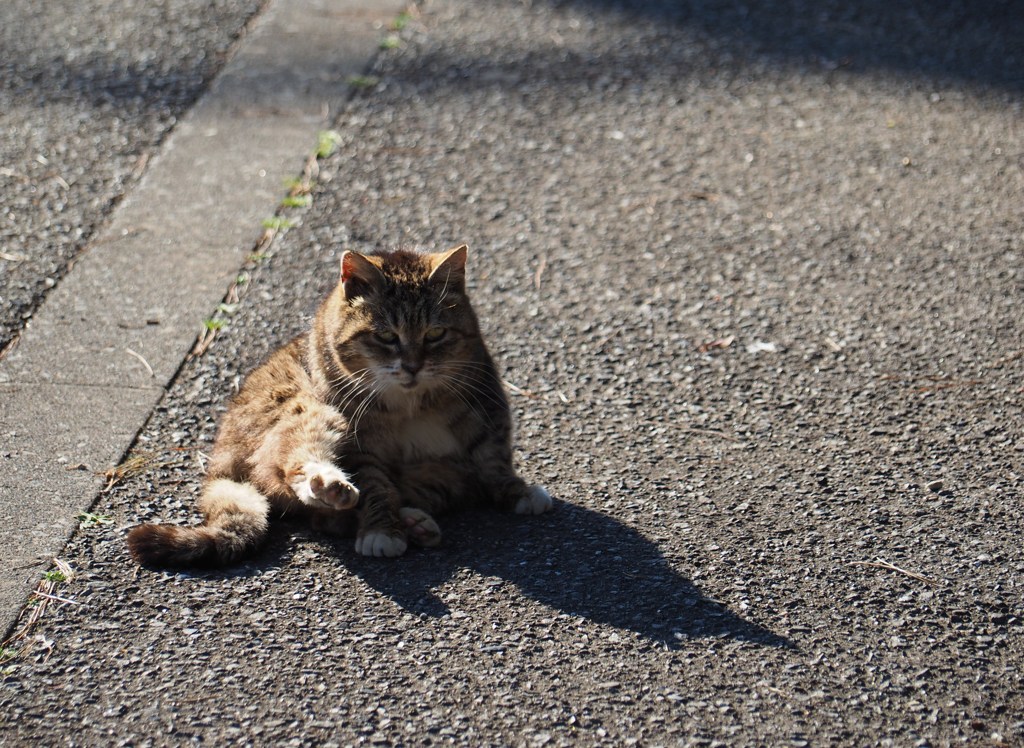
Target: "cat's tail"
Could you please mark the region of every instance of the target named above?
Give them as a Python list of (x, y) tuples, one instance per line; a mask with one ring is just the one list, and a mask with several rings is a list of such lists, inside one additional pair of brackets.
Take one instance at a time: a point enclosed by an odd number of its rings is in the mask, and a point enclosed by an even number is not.
[(152, 524), (143, 524), (133, 529), (128, 535), (127, 542), (133, 558), (141, 564), (158, 567), (216, 567), (229, 565), (258, 548), (267, 536), (270, 502), (251, 484), (224, 479), (215, 479), (206, 484), (198, 505), (205, 518), (203, 525), (190, 527)]

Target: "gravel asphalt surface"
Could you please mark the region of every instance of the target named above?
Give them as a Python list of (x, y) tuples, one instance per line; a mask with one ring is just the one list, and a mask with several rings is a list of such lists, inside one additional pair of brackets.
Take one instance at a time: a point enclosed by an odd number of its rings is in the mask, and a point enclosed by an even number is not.
[(46, 0), (45, 9), (35, 0), (6, 0), (0, 10), (0, 351), (10, 344), (48, 292), (61, 278), (125, 193), (135, 183), (166, 133), (209, 83), (251, 17), (266, 0), (178, 0), (156, 3), (137, 3), (130, 0)]
[[(1024, 447), (1024, 17), (1012, 2), (541, 2), (429, 0), (379, 55), (368, 82), (338, 117), (339, 149), (323, 161), (310, 206), (285, 211), (294, 226), (248, 267), (243, 298), (206, 354), (187, 362), (138, 438), (120, 480), (91, 509), (111, 522), (83, 526), (61, 555), (75, 577), (52, 588), (58, 597), (1, 667), (0, 740), (9, 745), (971, 745), (1024, 744), (1024, 645), (1022, 615)], [(203, 459), (237, 379), (302, 327), (334, 282), (341, 252), (399, 245), (442, 247), (468, 242), (472, 294), (513, 395), (520, 469), (559, 499), (554, 513), (537, 518), (470, 513), (446, 519), (442, 547), (389, 561), (356, 557), (351, 544), (283, 525), (255, 561), (225, 572), (172, 574), (137, 568), (128, 557), (123, 536), (139, 521), (191, 522)]]

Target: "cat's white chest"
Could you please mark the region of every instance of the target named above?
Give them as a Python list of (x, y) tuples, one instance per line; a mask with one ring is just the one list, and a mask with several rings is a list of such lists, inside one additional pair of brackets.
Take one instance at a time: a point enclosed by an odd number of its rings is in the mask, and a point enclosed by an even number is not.
[(453, 433), (444, 421), (438, 418), (419, 418), (406, 421), (401, 427), (400, 439), (402, 444), (403, 456), (407, 460), (442, 457), (457, 453), (459, 449), (458, 443)]

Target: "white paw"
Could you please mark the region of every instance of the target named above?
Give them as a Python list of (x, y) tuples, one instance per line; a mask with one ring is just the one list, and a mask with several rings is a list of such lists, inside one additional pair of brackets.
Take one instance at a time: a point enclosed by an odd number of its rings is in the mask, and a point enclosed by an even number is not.
[(291, 485), (300, 501), (306, 504), (336, 510), (346, 510), (355, 507), (359, 498), (359, 491), (349, 480), (348, 476), (338, 468), (328, 463), (310, 462), (304, 465), (302, 471)]
[(441, 541), (441, 531), (435, 520), (427, 513), (419, 509), (408, 507), (400, 509), (399, 515), (406, 528), (411, 541), (423, 547), (436, 547)]
[(514, 510), (518, 514), (541, 514), (551, 510), (553, 507), (553, 500), (546, 490), (542, 486), (535, 485), (529, 487), (527, 495), (518, 500)]
[(407, 547), (406, 540), (402, 537), (388, 534), (383, 532), (373, 531), (359, 536), (356, 541), (355, 548), (356, 552), (363, 556), (384, 557), (396, 557), (402, 555)]

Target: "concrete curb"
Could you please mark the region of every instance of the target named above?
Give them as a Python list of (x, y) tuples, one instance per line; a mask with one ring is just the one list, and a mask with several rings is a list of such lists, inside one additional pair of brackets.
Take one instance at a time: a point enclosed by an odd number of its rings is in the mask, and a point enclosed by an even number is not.
[(212, 314), (260, 233), (260, 220), (273, 214), (285, 192), (283, 181), (297, 174), (329, 112), (348, 97), (348, 77), (363, 71), (377, 48), (381, 24), (404, 7), (397, 0), (281, 0), (271, 3), (204, 96), (173, 131), (136, 189), (119, 205), (110, 222), (34, 316), (15, 349), (0, 364), (0, 569), (0, 622), (6, 631), (14, 622), (31, 587), (77, 526), (76, 515), (90, 507), (103, 483), (100, 474), (119, 462), (187, 356), (205, 319)]

